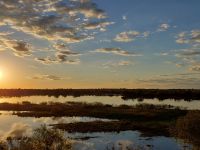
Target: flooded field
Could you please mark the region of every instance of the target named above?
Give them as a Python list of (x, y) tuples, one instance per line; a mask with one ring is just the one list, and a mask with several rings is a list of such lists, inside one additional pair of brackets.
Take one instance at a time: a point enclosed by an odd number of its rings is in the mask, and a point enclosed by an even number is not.
[[(125, 149), (139, 149), (144, 150), (148, 149), (163, 150), (167, 150), (188, 149), (192, 149), (192, 145), (183, 142), (183, 141), (176, 139), (172, 137), (160, 136), (145, 136), (139, 131), (123, 131), (119, 132), (106, 132), (84, 133), (71, 133), (65, 132), (65, 137), (73, 140), (72, 149), (77, 150), (81, 149), (82, 150), (100, 150), (104, 149), (112, 150), (113, 148), (118, 150)], [(46, 124), (46, 125), (53, 124), (64, 123), (85, 122), (89, 122), (101, 120), (102, 121), (108, 121), (108, 119), (103, 119), (87, 117), (42, 117), (38, 118), (30, 117), (19, 117), (14, 115), (13, 116), (11, 112), (7, 112), (3, 111), (5, 112), (1, 112), (0, 118), (1, 122), (0, 127), (0, 135), (2, 139), (3, 139), (9, 136), (14, 137), (26, 136), (30, 136), (33, 130), (41, 125)]]
[[(17, 106), (18, 110), (21, 104), (25, 108), (25, 106), (33, 105), (39, 107), (44, 105), (46, 107), (50, 105), (64, 105), (69, 104), (73, 106), (73, 109), (78, 111), (81, 104), (89, 110), (96, 110), (91, 107), (101, 107), (108, 107), (108, 110), (116, 109), (117, 110), (123, 108), (125, 111), (128, 107), (135, 109), (140, 106), (141, 111), (147, 111), (151, 108), (161, 112), (165, 109), (169, 111), (180, 107), (180, 111), (178, 110), (177, 116), (182, 116), (186, 113), (184, 109), (196, 111), (200, 110), (200, 100), (194, 100), (189, 101), (181, 100), (176, 100), (168, 99), (164, 100), (152, 99), (134, 99), (124, 100), (119, 96), (85, 96), (77, 97), (69, 96), (65, 97), (59, 96), (60, 97), (36, 96), (32, 96), (28, 97), (0, 97), (0, 105), (12, 105), (12, 107), (8, 110), (0, 111), (0, 118), (1, 122), (0, 127), (0, 133), (1, 139), (5, 139), (8, 137), (18, 137), (31, 136), (33, 130), (45, 124), (48, 128), (52, 128), (55, 125), (63, 125), (65, 138), (72, 140), (72, 149), (77, 150), (81, 149), (86, 150), (103, 150), (101, 149), (110, 150), (117, 149), (130, 150), (147, 150), (145, 149), (165, 150), (194, 149), (193, 143), (173, 135), (161, 131), (157, 132), (155, 128), (146, 128), (146, 126), (157, 126), (159, 123), (158, 128), (162, 128), (171, 125), (175, 121), (168, 119), (163, 119), (151, 121), (151, 117), (146, 121), (144, 113), (144, 121), (142, 116), (139, 119), (127, 117), (130, 125), (132, 119), (136, 124), (130, 127), (124, 128), (116, 125), (123, 123), (123, 119), (116, 117), (109, 117), (107, 118), (103, 116), (91, 117), (97, 115), (91, 115), (93, 112), (89, 115), (78, 115), (76, 114), (68, 116), (68, 114), (55, 115), (46, 115), (41, 109), (42, 115), (40, 112), (30, 109), (30, 111), (24, 110), (17, 111), (13, 106)], [(77, 128), (68, 130), (70, 124), (76, 125), (77, 124), (87, 123), (87, 128), (88, 132), (83, 131)], [(118, 121), (112, 131), (106, 129), (111, 121)], [(93, 126), (95, 122), (103, 123), (102, 126), (106, 126), (102, 130), (100, 126)], [(144, 124), (144, 128), (138, 128), (137, 124)], [(157, 110), (156, 105), (162, 106)], [(119, 127), (118, 131), (114, 129)], [(166, 115), (170, 115), (167, 111)], [(133, 130), (129, 129), (133, 126)], [(145, 130), (153, 130), (150, 132)], [(174, 110), (175, 114), (176, 110)]]
[(99, 103), (113, 105), (117, 106), (120, 105), (130, 105), (145, 104), (164, 105), (168, 105), (177, 106), (182, 108), (194, 110), (195, 109), (200, 109), (200, 100), (193, 100), (187, 101), (182, 99), (182, 100), (167, 99), (163, 100), (156, 99), (133, 99), (123, 100), (121, 96), (82, 96), (78, 97), (70, 96), (65, 97), (61, 96), (57, 97), (51, 96), (52, 97), (46, 96), (27, 96), (23, 97), (0, 97), (0, 103), (8, 102), (9, 103), (20, 103), (24, 101), (32, 102), (33, 103), (52, 102), (62, 102), (60, 103), (69, 102), (76, 102), (95, 103)]

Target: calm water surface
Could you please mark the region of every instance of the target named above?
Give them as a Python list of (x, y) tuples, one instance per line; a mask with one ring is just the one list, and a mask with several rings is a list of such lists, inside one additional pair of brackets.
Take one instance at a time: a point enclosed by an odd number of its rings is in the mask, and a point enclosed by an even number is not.
[[(170, 137), (159, 136), (155, 137), (147, 137), (141, 136), (141, 133), (137, 131), (122, 131), (124, 132), (98, 133), (65, 133), (66, 137), (73, 139), (74, 142), (73, 147), (74, 150), (102, 150), (107, 149), (111, 150), (114, 146), (116, 150), (125, 148), (126, 147), (130, 147), (147, 149), (160, 150), (182, 150), (185, 146), (188, 149), (192, 149), (192, 146), (188, 144), (185, 144), (182, 142)], [(88, 117), (44, 117), (38, 118), (24, 117), (26, 118), (16, 116), (11, 114), (11, 112), (1, 112), (0, 118), (1, 122), (0, 127), (0, 137), (5, 138), (8, 136), (26, 136), (31, 135), (33, 129), (38, 127), (43, 124), (47, 124), (47, 125), (51, 124), (62, 123), (81, 122), (85, 122), (98, 120), (109, 121), (105, 119), (92, 118)], [(84, 138), (86, 140), (80, 140)]]
[(7, 102), (12, 103), (16, 103), (24, 101), (29, 101), (33, 103), (50, 102), (48, 101), (59, 102), (67, 102), (71, 101), (76, 102), (81, 102), (94, 103), (96, 102), (105, 104), (116, 105), (123, 105), (121, 104), (129, 105), (144, 104), (142, 103), (151, 104), (156, 104), (178, 106), (183, 108), (192, 109), (200, 109), (200, 100), (185, 101), (183, 100), (174, 100), (170, 99), (162, 100), (163, 101), (156, 99), (145, 99), (142, 101), (136, 100), (138, 99), (128, 100), (122, 100), (120, 96), (115, 96), (111, 97), (107, 96), (90, 96), (72, 97), (74, 96), (63, 97), (61, 96), (57, 98), (56, 97), (40, 96), (32, 96), (30, 97), (18, 97), (4, 98), (0, 98), (0, 103)]
[[(113, 132), (109, 133), (74, 133), (72, 134), (66, 133), (65, 136), (74, 139), (73, 149), (78, 150), (80, 149), (85, 150), (101, 150), (106, 149), (111, 150), (114, 146), (116, 150), (128, 147), (134, 147), (140, 149), (167, 150), (192, 149), (192, 145), (185, 144), (181, 141), (170, 137), (158, 136), (160, 137), (143, 137), (140, 132), (136, 131), (125, 131), (117, 133)], [(28, 101), (33, 103), (50, 102), (48, 101), (59, 102), (67, 102), (71, 101), (76, 102), (82, 102), (93, 103), (97, 102), (105, 104), (115, 105), (115, 106), (124, 104), (127, 105), (133, 105), (145, 103), (152, 104), (165, 104), (170, 105), (177, 106), (189, 109), (200, 109), (200, 100), (194, 100), (189, 102), (182, 100), (177, 101), (168, 99), (166, 100), (160, 101), (157, 99), (145, 99), (142, 101), (136, 100), (123, 100), (118, 96), (108, 97), (110, 96), (103, 96), (99, 97), (91, 96), (71, 97), (73, 96), (55, 98), (57, 97), (39, 96), (33, 96), (31, 97), (20, 97), (4, 98), (0, 98), (0, 103), (6, 102), (13, 103), (19, 103), (24, 101)], [(8, 136), (20, 136), (29, 135), (32, 133), (33, 129), (38, 127), (43, 124), (52, 124), (63, 123), (82, 122), (86, 122), (98, 120), (108, 121), (109, 120), (87, 117), (43, 117), (39, 118), (25, 117), (19, 117), (11, 114), (13, 112), (2, 111), (0, 117), (0, 137), (4, 138)]]

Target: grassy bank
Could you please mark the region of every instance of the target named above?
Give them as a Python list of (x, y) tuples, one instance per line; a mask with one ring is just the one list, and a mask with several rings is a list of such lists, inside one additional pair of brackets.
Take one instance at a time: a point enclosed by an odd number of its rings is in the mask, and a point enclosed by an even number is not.
[(138, 130), (147, 136), (158, 136), (160, 135), (165, 136), (169, 136), (169, 127), (175, 122), (161, 122), (145, 121), (141, 122), (131, 121), (120, 120), (118, 121), (102, 121), (84, 122), (79, 122), (64, 124), (56, 124), (50, 125), (54, 128), (57, 129), (61, 129), (66, 131), (70, 133), (77, 132), (83, 133), (94, 132), (117, 132), (130, 130), (135, 131), (133, 130)]
[[(122, 105), (120, 106), (104, 105), (100, 103), (91, 104), (85, 103), (77, 103), (73, 102), (61, 103), (47, 103), (35, 104), (28, 102), (24, 102), (22, 103), (17, 104), (7, 103), (1, 103), (0, 106), (0, 110), (9, 111), (17, 111), (13, 114), (23, 117), (48, 117), (75, 116), (83, 116), (100, 118), (113, 119), (125, 120), (140, 121), (148, 121), (157, 120), (161, 121), (170, 120), (176, 120), (178, 117), (183, 116), (187, 113), (187, 110), (183, 110), (166, 105), (160, 105), (156, 106), (147, 104), (144, 104), (133, 106)], [(25, 112), (19, 112), (21, 111), (27, 111)]]
[(148, 99), (157, 98), (161, 100), (166, 99), (174, 99), (181, 100), (179, 99), (190, 100), (200, 100), (200, 90), (196, 89), (0, 89), (0, 97), (11, 97), (32, 96), (52, 96), (57, 97), (62, 96), (66, 97), (67, 96), (72, 96), (76, 97), (81, 96), (121, 96), (123, 100), (130, 99), (139, 98), (141, 99), (146, 98)]

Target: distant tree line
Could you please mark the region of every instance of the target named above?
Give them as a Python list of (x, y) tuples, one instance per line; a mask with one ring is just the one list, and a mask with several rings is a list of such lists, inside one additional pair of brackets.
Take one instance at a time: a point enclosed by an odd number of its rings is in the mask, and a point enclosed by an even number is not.
[(70, 96), (78, 97), (81, 96), (121, 96), (123, 100), (139, 98), (140, 99), (146, 98), (148, 99), (157, 98), (161, 100), (168, 99), (174, 99), (178, 100), (182, 99), (187, 100), (200, 100), (200, 89), (0, 89), (0, 97), (12, 97), (33, 96), (55, 96), (53, 97), (65, 96), (63, 97)]

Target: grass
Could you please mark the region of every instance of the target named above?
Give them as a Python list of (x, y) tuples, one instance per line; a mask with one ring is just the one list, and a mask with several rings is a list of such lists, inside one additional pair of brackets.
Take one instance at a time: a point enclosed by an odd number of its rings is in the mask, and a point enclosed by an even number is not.
[(50, 125), (54, 127), (53, 128), (57, 129), (61, 129), (66, 131), (70, 133), (77, 132), (83, 133), (94, 132), (117, 132), (131, 130), (137, 130), (141, 131), (144, 135), (148, 136), (152, 136), (156, 135), (156, 136), (160, 135), (164, 136), (169, 136), (169, 132), (168, 131), (169, 127), (171, 124), (171, 122), (152, 122), (148, 121), (148, 122), (143, 121), (142, 123), (140, 122), (127, 121), (123, 120), (118, 120), (120, 121), (102, 121), (84, 122), (79, 122), (64, 124), (56, 124)]
[(183, 100), (181, 99), (188, 100), (200, 100), (200, 90), (196, 89), (0, 89), (0, 97), (11, 97), (32, 96), (52, 96), (56, 97), (63, 96), (72, 96), (76, 97), (83, 96), (121, 96), (123, 100), (129, 99), (133, 99), (137, 98), (141, 100), (145, 98), (150, 99), (157, 98), (161, 100), (166, 99), (170, 99)]
[[(120, 106), (105, 105), (100, 103), (91, 104), (85, 103), (70, 102), (64, 103), (52, 103), (54, 102), (47, 103), (35, 104), (28, 102), (25, 102), (16, 104), (8, 103), (1, 103), (0, 106), (0, 110), (9, 111), (18, 111), (13, 114), (23, 117), (50, 117), (73, 116), (83, 116), (100, 118), (113, 119), (125, 120), (140, 121), (148, 121), (157, 120), (161, 121), (170, 120), (174, 120), (181, 116), (184, 116), (187, 112), (187, 110), (183, 110), (166, 105), (159, 105), (157, 106), (149, 104), (144, 104), (133, 106), (122, 105)], [(26, 111), (24, 112), (19, 112), (21, 111)]]
[(194, 147), (193, 149), (195, 150), (199, 150), (200, 148), (200, 115), (199, 111), (189, 111), (186, 115), (177, 119), (175, 126), (172, 126), (170, 130), (171, 135), (185, 140), (186, 142), (191, 143), (192, 143)]

